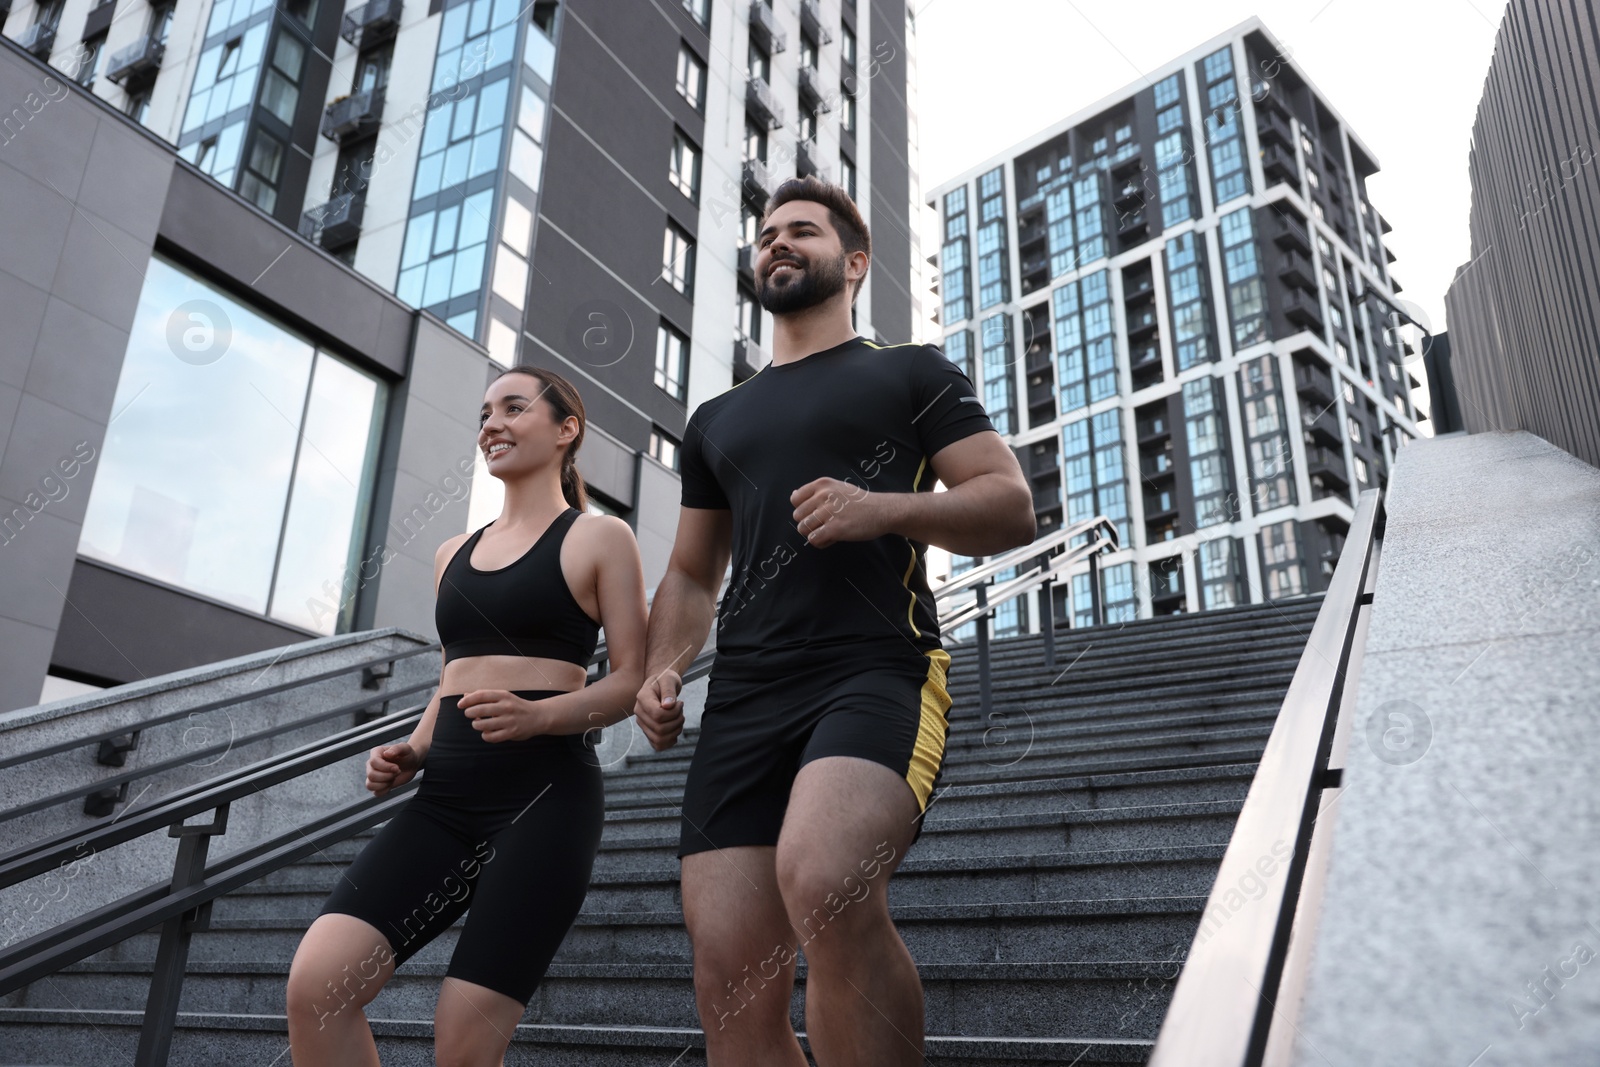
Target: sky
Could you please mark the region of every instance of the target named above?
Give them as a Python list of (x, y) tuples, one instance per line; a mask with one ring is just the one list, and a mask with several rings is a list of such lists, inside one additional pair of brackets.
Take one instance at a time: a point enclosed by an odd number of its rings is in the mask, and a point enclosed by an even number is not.
[[(1418, 305), (1435, 332), (1445, 329), (1444, 293), (1457, 267), (1470, 259), (1468, 156), (1472, 128), (1505, 2), (1497, 0), (1139, 0), (910, 0), (917, 15), (918, 112), (921, 186), (926, 191), (1131, 83), (1141, 76), (1255, 14), (1283, 45), (1290, 61), (1319, 91), (1377, 158), (1381, 170), (1367, 183), (1372, 202), (1394, 227), (1385, 240), (1397, 258), (1391, 273), (1403, 286), (1402, 298)], [(928, 212), (923, 233), (924, 254), (937, 247), (937, 223)]]

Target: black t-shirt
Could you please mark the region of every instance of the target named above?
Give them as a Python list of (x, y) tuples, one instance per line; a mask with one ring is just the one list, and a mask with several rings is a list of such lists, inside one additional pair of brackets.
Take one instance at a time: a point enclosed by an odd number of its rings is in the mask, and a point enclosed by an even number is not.
[(818, 550), (796, 529), (791, 493), (817, 478), (832, 477), (872, 492), (930, 492), (936, 479), (928, 460), (949, 444), (993, 427), (967, 375), (932, 345), (878, 346), (859, 337), (784, 365), (769, 365), (745, 382), (699, 406), (689, 420), (680, 455), (683, 506), (732, 511), (732, 576), (718, 610), (717, 671), (768, 673), (809, 669), (839, 658), (916, 654), (939, 647), (938, 623), (925, 572), (925, 545), (896, 534), (864, 542), (838, 542)]

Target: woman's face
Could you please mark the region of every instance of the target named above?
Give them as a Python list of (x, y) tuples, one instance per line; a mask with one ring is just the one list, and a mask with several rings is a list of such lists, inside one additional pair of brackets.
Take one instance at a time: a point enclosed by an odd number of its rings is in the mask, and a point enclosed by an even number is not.
[(576, 416), (559, 421), (553, 407), (544, 395), (547, 388), (541, 380), (530, 375), (515, 372), (496, 379), (487, 389), (480, 415), (480, 426), (477, 443), (490, 473), (501, 478), (532, 471), (559, 461), (559, 455), (577, 435)]

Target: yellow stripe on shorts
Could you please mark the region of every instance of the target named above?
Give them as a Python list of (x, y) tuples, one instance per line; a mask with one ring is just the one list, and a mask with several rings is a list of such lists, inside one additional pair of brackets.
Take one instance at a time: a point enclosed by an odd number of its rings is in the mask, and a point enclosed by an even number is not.
[(950, 657), (943, 649), (934, 649), (925, 653), (929, 661), (927, 676), (921, 690), (919, 728), (906, 778), (917, 798), (920, 811), (926, 809), (944, 753), (948, 720), (947, 713), (951, 705), (946, 683)]

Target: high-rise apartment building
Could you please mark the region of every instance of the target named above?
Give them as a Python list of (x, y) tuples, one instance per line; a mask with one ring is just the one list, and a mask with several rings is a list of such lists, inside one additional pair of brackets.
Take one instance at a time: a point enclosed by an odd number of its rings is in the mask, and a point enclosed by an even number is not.
[[(1361, 490), (1383, 485), (1397, 449), (1418, 432), (1408, 373), (1383, 234), (1391, 228), (1369, 201), (1365, 181), (1378, 170), (1375, 157), (1257, 19), (1251, 20), (929, 192), (942, 227), (937, 314), (947, 356), (965, 367), (1031, 481), (1041, 533), (1100, 514), (1116, 522), (1122, 548), (1102, 570), (1109, 621), (1283, 598), (1324, 588)], [(1055, 610), (1082, 625), (1092, 618), (1087, 568), (1056, 588)], [(1000, 632), (1036, 627), (1036, 602), (996, 618)]]
[[(904, 0), (460, 0), (1, 0), (0, 228), (14, 259), (0, 260), (0, 324), (22, 347), (0, 370), (0, 525), (8, 572), (30, 578), (0, 606), (0, 705), (32, 703), (46, 674), (102, 686), (329, 633), (389, 624), (432, 633), (430, 547), (493, 516), (499, 488), (470, 448), (482, 387), (500, 368), (524, 361), (566, 374), (584, 395), (591, 431), (579, 459), (597, 508), (626, 516), (638, 532), (649, 586), (662, 574), (677, 518), (677, 445), (690, 410), (761, 367), (770, 320), (756, 305), (749, 247), (764, 199), (783, 178), (816, 172), (850, 188), (874, 232), (875, 265), (856, 308), (858, 329), (884, 340), (908, 340), (918, 315), (910, 218), (921, 197), (910, 163), (911, 22)], [(31, 506), (30, 485), (82, 442), (69, 499)], [(391, 563), (385, 549), (418, 513), (429, 530)], [(74, 334), (47, 327), (58, 304), (94, 320)], [(191, 340), (213, 354), (207, 371), (183, 371)], [(442, 477), (470, 484), (470, 506), (440, 486)], [(192, 642), (149, 640), (183, 632)]]

